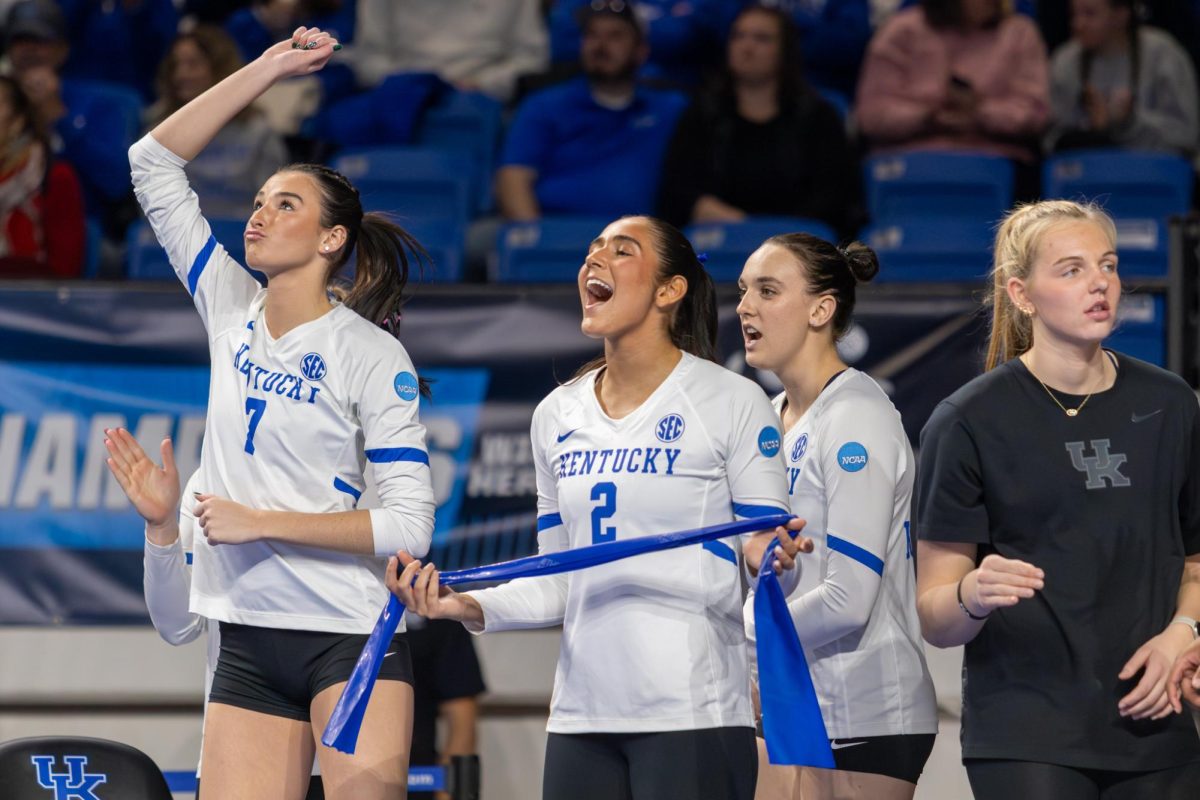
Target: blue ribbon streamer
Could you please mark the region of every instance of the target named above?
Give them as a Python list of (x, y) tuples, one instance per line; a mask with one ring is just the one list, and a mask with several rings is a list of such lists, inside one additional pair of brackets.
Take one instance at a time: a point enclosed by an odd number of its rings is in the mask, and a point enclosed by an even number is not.
[(759, 690), (763, 731), (770, 763), (834, 769), (835, 763), (805, 656), (774, 569), (775, 545), (767, 550), (759, 571), (753, 609), (755, 621)]
[[(772, 569), (774, 547), (770, 547), (760, 574), (755, 606), (759, 661), (760, 694), (765, 710), (769, 698), (782, 698), (786, 710), (771, 715), (775, 722), (767, 732), (768, 751), (772, 762), (832, 767), (833, 762), (811, 678), (781, 591)], [(449, 585), (556, 574), (604, 564), (649, 552), (660, 551), (783, 526), (792, 518), (787, 514), (778, 514), (672, 533), (615, 541), (440, 574), (440, 584)], [(361, 724), (385, 652), (404, 613), (404, 605), (392, 594), (368, 639), (322, 735), (322, 744), (353, 755)], [(770, 617), (759, 616), (762, 595), (774, 595)], [(774, 673), (770, 679), (764, 678), (764, 665)], [(818, 741), (797, 741), (812, 736), (820, 736)], [(772, 749), (772, 737), (783, 737)], [(810, 760), (780, 760), (776, 759), (806, 758)]]

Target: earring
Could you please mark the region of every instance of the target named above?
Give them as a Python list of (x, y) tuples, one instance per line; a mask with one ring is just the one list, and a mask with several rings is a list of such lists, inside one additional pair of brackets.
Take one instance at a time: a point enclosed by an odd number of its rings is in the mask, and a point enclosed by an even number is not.
[(1020, 307), (1021, 313), (1028, 317), (1032, 317), (1034, 313), (1034, 309), (1031, 307)]
[(323, 248), (323, 250), (327, 252), (329, 250), (329, 246), (327, 245), (326, 244)]

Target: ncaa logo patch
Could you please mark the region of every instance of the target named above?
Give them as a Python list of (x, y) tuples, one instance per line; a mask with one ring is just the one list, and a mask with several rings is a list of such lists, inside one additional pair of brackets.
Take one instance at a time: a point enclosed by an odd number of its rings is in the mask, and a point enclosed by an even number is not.
[(781, 445), (781, 438), (778, 430), (772, 426), (766, 426), (760, 432), (758, 438), (758, 447), (762, 455), (771, 459), (779, 453)]
[(300, 370), (302, 375), (307, 379), (314, 382), (321, 380), (325, 375), (327, 371), (326, 365), (322, 357), (317, 352), (310, 352), (302, 357), (300, 364)]
[(837, 453), (837, 463), (844, 470), (848, 472), (857, 472), (866, 467), (868, 462), (868, 454), (866, 448), (859, 443), (851, 441), (843, 445)]
[(791, 461), (795, 462), (800, 460), (804, 455), (806, 451), (808, 442), (808, 434), (803, 432), (794, 444), (791, 451)]
[(679, 414), (673, 413), (667, 415), (660, 419), (656, 425), (655, 432), (658, 439), (665, 443), (670, 443), (678, 440), (684, 431), (685, 425), (683, 418)]
[(395, 376), (393, 384), (395, 392), (402, 400), (409, 401), (415, 400), (419, 394), (419, 385), (416, 376), (408, 372), (400, 372)]

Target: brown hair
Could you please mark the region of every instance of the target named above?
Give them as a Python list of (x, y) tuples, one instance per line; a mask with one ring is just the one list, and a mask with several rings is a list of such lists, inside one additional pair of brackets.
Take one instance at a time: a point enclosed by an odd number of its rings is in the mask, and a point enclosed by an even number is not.
[[(181, 42), (190, 41), (197, 46), (209, 64), (214, 85), (243, 67), (244, 62), (236, 43), (222, 28), (208, 24), (198, 24), (190, 32), (179, 35), (171, 44), (157, 71), (155, 85), (158, 99), (147, 114), (157, 124), (185, 105), (174, 93), (172, 77), (176, 66), (176, 48)], [(241, 118), (251, 107), (238, 114)]]
[(1098, 205), (1065, 200), (1048, 200), (1018, 205), (1003, 220), (997, 232), (994, 244), (992, 279), (985, 305), (991, 305), (992, 317), (985, 367), (989, 370), (1028, 351), (1032, 345), (1032, 321), (1014, 305), (1007, 291), (1008, 282), (1013, 278), (1028, 281), (1039, 248), (1046, 234), (1062, 223), (1081, 221), (1091, 222), (1101, 227), (1115, 250), (1116, 244), (1116, 230), (1112, 218)]
[(848, 331), (856, 300), (856, 284), (871, 281), (879, 269), (878, 257), (871, 248), (859, 242), (853, 242), (842, 249), (825, 240), (807, 233), (790, 233), (773, 236), (764, 243), (785, 249), (795, 258), (805, 275), (808, 291), (813, 295), (830, 294), (836, 302), (836, 309), (832, 317), (831, 328), (834, 341), (839, 340)]

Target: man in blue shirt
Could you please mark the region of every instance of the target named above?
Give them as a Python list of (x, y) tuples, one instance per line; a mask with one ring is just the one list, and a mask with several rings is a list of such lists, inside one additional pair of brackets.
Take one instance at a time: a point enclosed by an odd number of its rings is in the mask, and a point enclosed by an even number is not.
[(550, 214), (592, 215), (612, 218), (627, 214), (651, 213), (655, 206), (662, 157), (686, 99), (678, 93), (654, 90), (636, 84), (635, 74), (649, 53), (644, 35), (629, 4), (618, 0), (585, 7), (580, 55), (584, 77), (533, 94), (522, 104), (511, 127), (496, 176), (496, 195), (502, 216), (513, 221), (531, 221)]

